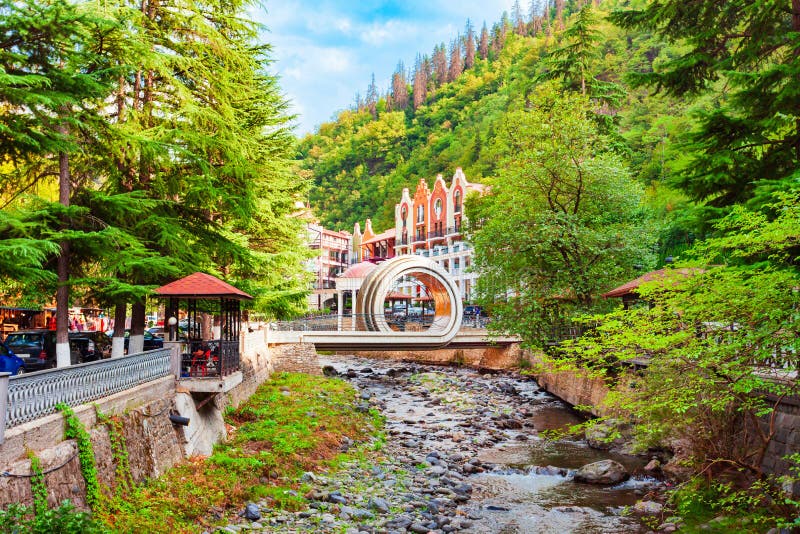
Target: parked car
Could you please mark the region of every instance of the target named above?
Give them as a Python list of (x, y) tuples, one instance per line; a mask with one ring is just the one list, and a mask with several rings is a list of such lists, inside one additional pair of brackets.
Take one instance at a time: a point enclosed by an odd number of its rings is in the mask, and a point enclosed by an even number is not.
[[(52, 368), (56, 366), (56, 335), (55, 331), (43, 329), (31, 329), (10, 333), (6, 338), (5, 343), (8, 348), (24, 361), (24, 372), (29, 372)], [(111, 352), (111, 341), (103, 332), (95, 331), (85, 331), (68, 333), (70, 352), (70, 361), (73, 365), (109, 357)]]
[[(146, 330), (154, 336), (163, 340), (167, 339), (169, 327), (159, 326), (154, 326)], [(187, 339), (187, 335), (185, 329), (178, 327), (177, 333), (179, 341), (185, 342)]]
[[(163, 338), (159, 337), (151, 332), (152, 328), (144, 331), (144, 343), (143, 350), (145, 351), (163, 348)], [(130, 339), (130, 330), (126, 329), (124, 336), (124, 350), (127, 355)], [(113, 329), (106, 332), (109, 337), (113, 337)]]
[(20, 358), (2, 342), (0, 342), (0, 372), (8, 372), (14, 375), (24, 373), (24, 361)]
[(22, 330), (8, 334), (4, 342), (7, 348), (14, 352), (24, 362), (24, 371), (29, 372), (52, 368), (56, 366), (56, 335), (55, 331), (40, 329), (34, 330)]
[(464, 315), (469, 317), (476, 316), (480, 316), (480, 315), (484, 316), (486, 315), (481, 306), (473, 305), (468, 305), (464, 307)]
[[(77, 353), (77, 361), (81, 363), (96, 361), (102, 359), (109, 358), (111, 354), (112, 343), (110, 338), (104, 332), (98, 331), (85, 331), (83, 332), (71, 332), (69, 335), (71, 353)], [(75, 357), (72, 362), (75, 363)]]

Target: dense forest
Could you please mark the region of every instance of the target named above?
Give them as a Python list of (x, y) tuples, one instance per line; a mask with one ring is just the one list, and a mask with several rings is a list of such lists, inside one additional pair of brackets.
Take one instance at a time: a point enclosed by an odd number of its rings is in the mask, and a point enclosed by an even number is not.
[[(480, 182), (495, 174), (499, 159), (497, 133), (507, 115), (529, 106), (537, 87), (557, 78), (563, 86), (580, 88), (602, 102), (604, 126), (618, 153), (626, 159), (635, 178), (649, 190), (655, 209), (670, 213), (688, 200), (684, 194), (668, 188), (669, 178), (685, 163), (678, 145), (689, 128), (690, 108), (705, 105), (631, 86), (627, 74), (665, 60), (674, 48), (663, 39), (638, 29), (623, 30), (606, 19), (607, 14), (618, 2), (608, 1), (592, 14), (590, 36), (576, 35), (575, 24), (581, 2), (532, 2), (527, 14), (516, 4), (510, 16), (504, 15), (498, 23), (477, 29), (468, 21), (463, 33), (448, 45), (442, 43), (429, 55), (419, 55), (411, 70), (399, 63), (386, 92), (382, 95), (373, 82), (352, 108), (341, 112), (334, 122), (323, 124), (315, 134), (307, 136), (300, 144), (301, 162), (314, 179), (309, 201), (326, 226), (352, 230), (353, 223), (371, 217), (377, 229), (393, 224), (394, 205), (403, 187), (413, 187), (420, 177), (430, 179), (440, 173), (450, 176), (459, 165), (470, 181)], [(664, 249), (685, 243), (694, 228), (668, 228), (662, 236)]]

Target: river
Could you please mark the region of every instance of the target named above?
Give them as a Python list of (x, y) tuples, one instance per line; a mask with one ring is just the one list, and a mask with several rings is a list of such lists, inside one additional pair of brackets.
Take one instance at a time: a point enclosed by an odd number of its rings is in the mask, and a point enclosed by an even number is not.
[[(370, 460), (355, 461), (333, 476), (305, 475), (313, 505), (308, 511), (276, 513), (263, 519), (269, 532), (375, 532), (558, 533), (634, 533), (648, 530), (624, 510), (650, 491), (657, 491), (661, 482), (641, 475), (643, 459), (591, 449), (582, 439), (544, 439), (541, 431), (565, 428), (582, 421), (581, 416), (560, 400), (541, 390), (533, 379), (510, 373), (485, 373), (467, 368), (434, 366), (336, 356), (320, 356), (322, 364), (357, 387), (362, 409), (377, 408), (386, 418), (386, 438)], [(612, 487), (573, 483), (573, 470), (587, 463), (609, 458), (619, 461), (634, 475), (628, 481)]]

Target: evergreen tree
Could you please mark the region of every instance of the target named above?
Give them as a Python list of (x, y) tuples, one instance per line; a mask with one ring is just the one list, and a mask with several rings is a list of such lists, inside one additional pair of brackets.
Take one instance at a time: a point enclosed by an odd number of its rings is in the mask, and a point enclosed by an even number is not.
[(435, 46), (434, 52), (432, 58), (433, 74), (436, 87), (439, 87), (448, 81), (448, 64), (446, 48), (444, 43)]
[(478, 52), (479, 56), (482, 60), (486, 60), (488, 58), (490, 42), (489, 44), (489, 33), (487, 29), (486, 23), (484, 21), (480, 35), (478, 48)]
[(579, 89), (583, 95), (587, 94), (587, 78), (591, 77), (593, 68), (599, 57), (598, 44), (601, 38), (600, 32), (596, 28), (596, 19), (590, 5), (586, 5), (579, 13), (577, 17), (569, 27), (562, 34), (562, 45), (550, 53), (546, 71), (542, 78), (562, 78), (569, 89)]
[[(106, 66), (104, 57), (95, 49), (91, 40), (92, 27), (106, 22), (81, 12), (76, 5), (62, 0), (50, 0), (46, 2), (0, 2), (0, 105), (4, 111), (0, 120), (0, 157), (12, 161), (12, 176), (19, 172), (41, 176), (34, 168), (49, 167), (58, 177), (59, 203), (65, 208), (69, 208), (72, 190), (70, 170), (70, 154), (79, 150), (77, 139), (81, 130), (90, 130), (97, 126), (97, 109), (106, 93)], [(61, 217), (56, 224), (63, 233), (59, 243), (60, 251), (57, 258), (56, 333), (57, 365), (69, 366), (68, 322), (70, 267), (70, 218), (67, 210), (61, 210)]]
[(649, 31), (668, 41), (678, 41), (685, 47), (677, 54), (659, 56), (657, 65), (644, 65), (631, 77), (634, 84), (651, 86), (675, 96), (696, 96), (714, 90), (713, 105), (699, 113), (698, 125), (686, 150), (692, 157), (678, 177), (676, 183), (693, 198), (711, 208), (705, 217), (716, 217), (720, 208), (741, 202), (752, 201), (759, 205), (774, 190), (796, 182), (800, 159), (800, 93), (797, 89), (800, 78), (800, 1), (767, 0), (762, 2), (743, 0), (705, 0), (688, 3), (677, 0), (656, 0), (641, 9), (613, 13), (613, 20), (625, 28)]
[(468, 19), (465, 27), (464, 48), (464, 69), (468, 70), (473, 68), (475, 61), (475, 55), (476, 51), (475, 46), (475, 34), (471, 23)]
[(513, 27), (515, 33), (519, 35), (525, 35), (526, 31), (526, 26), (521, 6), (519, 0), (515, 0), (515, 1), (512, 7), (512, 20), (511, 20)]
[(392, 77), (391, 97), (392, 109), (401, 110), (405, 110), (408, 106), (408, 91), (406, 77), (405, 67), (401, 60), (399, 63)]
[(459, 35), (451, 44), (450, 51), (450, 61), (448, 71), (448, 81), (453, 82), (460, 76), (463, 71), (463, 64), (461, 52), (461, 39)]
[(378, 90), (375, 81), (375, 76), (373, 72), (372, 74), (371, 81), (368, 87), (365, 100), (365, 105), (367, 109), (373, 117), (375, 119), (377, 119)]
[(424, 102), (427, 96), (427, 86), (428, 82), (427, 75), (427, 68), (424, 63), (422, 58), (418, 55), (415, 64), (413, 79), (413, 106), (416, 111)]

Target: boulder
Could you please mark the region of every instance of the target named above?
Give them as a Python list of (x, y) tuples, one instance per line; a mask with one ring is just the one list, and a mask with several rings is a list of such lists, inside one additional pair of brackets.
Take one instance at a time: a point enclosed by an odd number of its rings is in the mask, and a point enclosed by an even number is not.
[(615, 484), (627, 480), (630, 476), (624, 466), (617, 462), (612, 460), (604, 460), (585, 465), (576, 471), (573, 480), (579, 482), (593, 484), (607, 484), (605, 485)]
[(657, 502), (653, 501), (639, 501), (634, 505), (633, 509), (634, 513), (641, 515), (660, 515), (663, 511), (663, 505)]
[[(591, 425), (585, 431), (585, 437), (588, 445), (593, 448), (601, 450), (608, 450), (622, 446), (628, 441), (628, 425), (615, 420), (609, 420)], [(615, 436), (618, 432), (620, 434)]]

